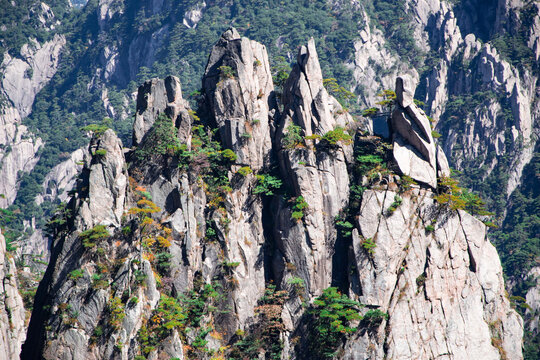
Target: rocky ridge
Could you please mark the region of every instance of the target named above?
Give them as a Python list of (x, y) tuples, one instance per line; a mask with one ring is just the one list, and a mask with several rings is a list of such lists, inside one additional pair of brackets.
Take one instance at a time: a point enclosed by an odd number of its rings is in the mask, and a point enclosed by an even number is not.
[[(426, 358), (457, 355), (478, 350), (492, 358), (521, 359), (521, 321), (505, 298), (500, 263), (483, 224), (466, 213), (451, 211), (433, 201), (435, 187), (420, 179), (423, 184), (400, 190), (400, 176), (378, 169), (371, 177), (355, 178), (353, 141), (375, 141), (358, 138), (352, 118), (325, 89), (313, 40), (299, 50), (298, 59), (283, 90), (283, 113), (274, 105), (271, 75), (263, 45), (238, 36), (233, 28), (225, 33), (213, 48), (203, 80), (204, 98), (196, 118), (182, 99), (178, 79), (152, 80), (139, 87), (138, 118), (133, 129), (138, 147), (125, 155), (118, 137), (110, 130), (94, 137), (64, 226), (57, 228), (50, 264), (39, 288), (22, 358), (89, 359), (147, 357), (209, 358), (224, 353), (226, 344), (238, 352), (238, 337), (256, 330), (262, 311), (278, 311), (278, 337), (273, 342), (283, 342), (283, 358), (309, 358), (303, 339), (307, 316), (302, 301), (311, 302), (328, 287), (337, 284), (351, 297), (389, 314), (373, 330), (360, 331), (346, 342), (339, 357), (353, 359), (364, 357)], [(360, 184), (372, 187), (363, 194), (350, 237), (339, 233), (335, 218), (349, 209), (351, 187)], [(180, 294), (207, 304), (197, 323), (190, 313), (167, 319)], [(289, 193), (259, 195), (255, 190), (271, 174), (278, 174)], [(259, 306), (270, 282), (290, 295), (281, 305)], [(431, 171), (435, 177), (445, 154), (438, 152), (428, 132)], [(405, 100), (409, 93), (398, 87), (400, 110), (413, 109), (413, 123), (428, 121)], [(171, 147), (160, 147), (158, 134), (171, 134), (180, 140), (173, 155)], [(404, 139), (421, 138), (426, 129), (414, 127)], [(224, 150), (212, 149), (211, 128)], [(190, 329), (173, 321), (164, 331), (165, 319), (188, 322)], [(418, 337), (402, 337), (412, 327), (418, 330)], [(398, 123), (413, 124), (408, 118), (396, 117)], [(364, 244), (368, 239), (375, 244), (371, 252)], [(272, 348), (258, 348), (261, 357)], [(402, 202), (393, 206), (398, 192)], [(198, 339), (205, 340), (202, 350)]]

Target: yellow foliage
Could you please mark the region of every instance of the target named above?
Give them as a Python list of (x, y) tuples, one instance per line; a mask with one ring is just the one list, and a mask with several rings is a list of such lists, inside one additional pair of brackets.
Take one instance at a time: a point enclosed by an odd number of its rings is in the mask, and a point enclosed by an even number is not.
[(157, 239), (160, 246), (164, 248), (167, 248), (171, 246), (171, 244), (170, 240), (162, 236), (158, 236)]

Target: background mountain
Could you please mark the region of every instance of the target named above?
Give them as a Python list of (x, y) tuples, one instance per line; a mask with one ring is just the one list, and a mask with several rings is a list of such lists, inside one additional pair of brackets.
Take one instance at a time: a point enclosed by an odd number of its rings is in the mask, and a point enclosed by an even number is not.
[[(393, 89), (398, 74), (408, 74), (419, 84), (414, 97), (423, 102), (424, 111), (434, 120), (440, 143), (463, 186), (480, 194), (495, 215), (493, 220), (500, 228), (489, 230), (490, 237), (499, 251), (512, 301), (525, 318), (526, 342), (524, 355), (530, 359), (538, 357), (538, 277), (539, 272), (538, 215), (538, 139), (540, 28), (539, 5), (534, 1), (354, 1), (164, 1), (135, 2), (119, 1), (91, 1), (86, 4), (62, 2), (2, 2), (0, 21), (2, 116), (0, 185), (3, 227), (8, 249), (17, 260), (23, 297), (30, 309), (36, 287), (51, 253), (51, 237), (55, 223), (46, 226), (51, 214), (65, 212), (65, 202), (86, 157), (88, 136), (81, 128), (91, 124), (110, 123), (126, 148), (131, 146), (137, 87), (146, 80), (155, 77), (178, 76), (186, 99), (194, 110), (205, 96), (206, 84), (200, 82), (213, 46), (227, 28), (234, 26), (240, 34), (265, 45), (270, 69), (278, 94), (296, 58), (297, 48), (314, 36), (323, 78), (335, 78), (337, 85), (327, 82), (330, 94), (336, 97), (360, 123), (367, 123), (362, 111), (382, 100), (376, 95), (385, 89)], [(244, 163), (256, 168), (251, 160)]]

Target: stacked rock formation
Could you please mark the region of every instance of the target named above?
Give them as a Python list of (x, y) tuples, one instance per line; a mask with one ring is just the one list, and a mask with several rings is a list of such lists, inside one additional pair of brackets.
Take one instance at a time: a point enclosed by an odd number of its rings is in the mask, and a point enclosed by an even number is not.
[(449, 176), (450, 172), (447, 159), (440, 147), (436, 146), (432, 136), (430, 122), (423, 110), (416, 106), (413, 99), (414, 89), (411, 76), (402, 76), (397, 78), (395, 91), (397, 104), (391, 116), (391, 126), (393, 134), (393, 156), (401, 172), (419, 182), (427, 184), (433, 188), (437, 187), (437, 176)]

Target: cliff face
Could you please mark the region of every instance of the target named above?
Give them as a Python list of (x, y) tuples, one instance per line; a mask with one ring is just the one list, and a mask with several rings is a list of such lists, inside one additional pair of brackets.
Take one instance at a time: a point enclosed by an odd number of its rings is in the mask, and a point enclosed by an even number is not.
[[(514, 311), (510, 311), (509, 302), (505, 295), (501, 266), (494, 247), (487, 239), (485, 225), (464, 211), (453, 212), (442, 209), (433, 202), (433, 192), (414, 188), (401, 195), (404, 201), (391, 216), (386, 214), (398, 192), (390, 190), (369, 190), (365, 192), (358, 219), (359, 231), (354, 230), (351, 251), (357, 271), (351, 276), (352, 291), (359, 296), (359, 302), (376, 306), (391, 316), (377, 328), (357, 335), (347, 343), (344, 358), (349, 359), (365, 358), (358, 354), (368, 354), (369, 359), (387, 357), (397, 359), (424, 358), (466, 358), (479, 357), (484, 359), (520, 358), (522, 320)], [(362, 247), (362, 240), (369, 238), (374, 239), (377, 246), (374, 252), (370, 254)]]
[[(139, 88), (134, 138), (137, 147), (127, 153), (111, 130), (95, 134), (64, 223), (57, 227), (50, 263), (37, 294), (22, 358), (71, 359), (191, 358), (204, 359), (219, 357), (328, 358), (311, 352), (314, 329), (308, 326), (321, 296), (332, 285), (367, 306), (359, 314), (378, 308), (383, 315), (367, 325), (367, 320), (349, 324), (358, 330), (337, 342), (337, 357), (345, 359), (462, 357), (477, 353), (489, 358), (521, 359), (522, 322), (505, 298), (501, 266), (496, 252), (487, 238), (484, 224), (464, 212), (452, 210), (434, 201), (436, 183), (402, 165), (413, 156), (424, 156), (418, 149), (429, 144), (427, 168), (435, 179), (446, 172), (444, 153), (436, 150), (434, 140), (419, 125), (428, 120), (407, 101), (411, 91), (398, 81), (398, 111), (408, 113), (393, 120), (397, 127), (411, 126), (406, 132), (393, 134), (394, 148), (400, 141), (410, 153), (405, 160), (391, 151), (391, 144), (359, 133), (353, 119), (325, 89), (313, 40), (299, 50), (297, 61), (284, 87), (281, 112), (275, 100), (266, 51), (262, 45), (241, 36), (233, 29), (226, 31), (211, 52), (204, 77), (201, 104), (196, 117), (182, 97), (178, 78), (152, 79)], [(384, 165), (359, 173), (358, 148), (369, 148)]]
[(7, 253), (5, 240), (2, 234), (0, 234), (0, 277), (1, 281), (0, 288), (0, 358), (5, 359), (13, 359), (18, 357), (22, 343), (24, 342), (26, 330), (26, 313), (23, 302), (18, 290), (17, 275), (14, 259)]
[(0, 143), (3, 147), (0, 151), (0, 161), (2, 165), (0, 169), (0, 193), (4, 194), (5, 198), (0, 199), (0, 206), (5, 207), (11, 204), (14, 200), (18, 191), (19, 172), (30, 172), (38, 161), (37, 151), (43, 144), (42, 140), (27, 130), (26, 126), (21, 124), (22, 119), (30, 113), (36, 94), (42, 89), (55, 73), (58, 65), (62, 48), (66, 43), (65, 37), (56, 35), (53, 39), (42, 44), (33, 38), (20, 49), (21, 58), (13, 58), (6, 52), (0, 65), (3, 76), (0, 85), (0, 95), (4, 100), (0, 106), (0, 125), (2, 129), (0, 133)]

